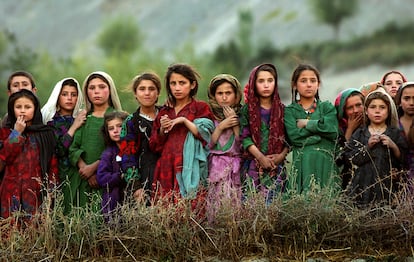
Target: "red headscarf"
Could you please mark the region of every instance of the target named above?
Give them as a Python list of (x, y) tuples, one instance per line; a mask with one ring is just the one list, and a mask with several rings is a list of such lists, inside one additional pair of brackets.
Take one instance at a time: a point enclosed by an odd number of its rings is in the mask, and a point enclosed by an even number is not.
[(256, 88), (255, 84), (258, 72), (262, 70), (263, 66), (268, 66), (273, 68), (276, 73), (275, 80), (275, 87), (272, 99), (272, 104), (270, 116), (270, 128), (267, 154), (271, 154), (280, 153), (284, 147), (285, 141), (284, 118), (284, 106), (280, 99), (278, 91), (278, 84), (277, 86), (278, 78), (275, 66), (271, 64), (261, 64), (253, 69), (250, 74), (248, 83), (245, 88), (248, 90), (248, 99), (249, 125), (253, 140), (256, 145), (260, 145), (261, 140), (260, 131), (261, 122), (260, 109), (260, 103), (259, 98), (256, 94)]

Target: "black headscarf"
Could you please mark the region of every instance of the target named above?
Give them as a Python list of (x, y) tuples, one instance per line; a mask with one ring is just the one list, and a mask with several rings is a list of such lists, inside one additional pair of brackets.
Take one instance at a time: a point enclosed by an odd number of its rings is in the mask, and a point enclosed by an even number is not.
[(45, 179), (47, 174), (50, 169), (49, 163), (55, 151), (56, 143), (53, 128), (44, 124), (43, 124), (40, 105), (38, 98), (29, 90), (23, 89), (19, 91), (10, 95), (8, 102), (8, 117), (6, 127), (13, 129), (17, 119), (14, 112), (14, 105), (17, 99), (25, 97), (33, 101), (35, 108), (34, 114), (31, 125), (26, 127), (22, 135), (30, 133), (35, 139), (39, 148), (40, 154), (40, 162), (43, 179)]

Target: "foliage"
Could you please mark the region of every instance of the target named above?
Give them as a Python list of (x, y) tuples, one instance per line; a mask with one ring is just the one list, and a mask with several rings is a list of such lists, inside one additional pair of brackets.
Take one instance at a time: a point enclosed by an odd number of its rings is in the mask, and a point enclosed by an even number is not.
[(322, 0), (310, 0), (311, 5), (312, 9), (316, 16), (318, 20), (324, 23), (331, 25), (334, 29), (335, 35), (335, 39), (338, 39), (339, 29), (341, 22), (354, 14), (358, 7), (358, 0), (349, 0), (345, 1), (339, 0), (328, 0), (330, 1)]

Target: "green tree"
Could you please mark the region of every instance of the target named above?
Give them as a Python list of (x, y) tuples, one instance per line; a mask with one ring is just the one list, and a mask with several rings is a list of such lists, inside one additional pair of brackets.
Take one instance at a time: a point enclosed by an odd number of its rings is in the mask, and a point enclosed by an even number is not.
[(353, 16), (356, 11), (358, 7), (358, 0), (310, 0), (312, 10), (320, 22), (328, 24), (332, 26), (334, 30), (334, 35), (335, 39), (338, 39), (340, 27), (342, 22), (347, 18)]
[(137, 50), (141, 47), (141, 34), (139, 28), (136, 23), (135, 18), (131, 17), (118, 17), (108, 23), (98, 37), (98, 46), (104, 51), (106, 55), (111, 56), (115, 56), (119, 54), (131, 53)]

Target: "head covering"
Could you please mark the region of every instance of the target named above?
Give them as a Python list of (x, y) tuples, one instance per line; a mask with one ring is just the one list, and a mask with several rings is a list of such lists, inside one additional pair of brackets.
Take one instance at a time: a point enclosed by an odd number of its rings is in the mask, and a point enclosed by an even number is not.
[(98, 75), (104, 78), (109, 86), (110, 92), (110, 99), (109, 104), (113, 106), (113, 108), (117, 111), (122, 111), (122, 107), (119, 98), (115, 85), (115, 84), (111, 76), (105, 72), (101, 71), (96, 71), (91, 73), (85, 78), (85, 79), (82, 87), (84, 99), (86, 107), (88, 113), (92, 111), (93, 107), (90, 101), (89, 100), (87, 92), (87, 84), (88, 84), (91, 77), (95, 75)]
[(212, 78), (209, 85), (208, 91), (209, 103), (212, 111), (215, 117), (218, 121), (225, 119), (222, 106), (219, 105), (215, 97), (215, 93), (217, 89), (217, 82), (222, 81), (227, 82), (231, 84), (235, 93), (236, 99), (235, 104), (231, 106), (237, 114), (238, 114), (240, 110), (241, 104), (240, 105), (242, 95), (241, 88), (241, 86), (238, 80), (233, 76), (229, 74), (219, 74)]
[(44, 106), (42, 107), (41, 111), (43, 119), (43, 123), (46, 124), (53, 118), (58, 109), (58, 104), (59, 96), (63, 87), (63, 83), (67, 80), (73, 80), (76, 84), (76, 86), (78, 93), (77, 101), (74, 109), (72, 115), (74, 117), (76, 117), (78, 113), (83, 106), (83, 99), (82, 92), (80, 86), (78, 82), (75, 78), (64, 78), (57, 83), (52, 91), (52, 92), (48, 100)]
[(388, 75), (393, 74), (399, 74), (401, 77), (403, 81), (403, 82), (407, 82), (407, 80), (405, 76), (400, 72), (395, 70), (393, 70), (386, 72), (382, 77), (380, 82), (383, 86), (385, 84), (385, 80)]
[(244, 87), (248, 89), (248, 101), (249, 125), (253, 140), (256, 145), (260, 145), (261, 141), (260, 130), (261, 123), (260, 106), (260, 102), (259, 98), (256, 94), (256, 88), (255, 83), (257, 78), (257, 74), (265, 65), (273, 68), (276, 73), (275, 80), (275, 87), (272, 99), (272, 104), (270, 116), (270, 128), (268, 144), (268, 150), (267, 154), (271, 154), (280, 153), (284, 146), (285, 141), (284, 120), (284, 106), (280, 99), (278, 91), (278, 78), (276, 68), (273, 64), (262, 64), (253, 68), (250, 74), (248, 84)]
[(347, 127), (347, 120), (344, 116), (345, 106), (346, 106), (346, 102), (350, 95), (357, 93), (362, 95), (362, 94), (358, 89), (354, 88), (348, 88), (339, 93), (335, 100), (334, 105), (336, 109), (337, 113), (337, 118), (339, 123), (339, 127), (344, 131)]
[(55, 151), (56, 142), (54, 134), (52, 127), (43, 124), (39, 101), (36, 95), (29, 90), (23, 89), (19, 91), (10, 95), (8, 102), (8, 120), (6, 126), (13, 129), (17, 118), (14, 112), (14, 104), (16, 100), (22, 97), (27, 97), (34, 102), (34, 106), (35, 108), (33, 118), (30, 126), (26, 126), (23, 134), (31, 133), (29, 134), (34, 137), (38, 145), (40, 153), (40, 157), (39, 157), (43, 178), (46, 179), (46, 175), (49, 171), (50, 167), (50, 161)]
[[(399, 128), (399, 123), (397, 110), (393, 99), (392, 98), (383, 88), (377, 88), (379, 89), (375, 90), (368, 94), (365, 100), (364, 105), (365, 103), (365, 108), (367, 108), (367, 100), (373, 95), (380, 92), (381, 93), (385, 95), (387, 100), (389, 101), (390, 108), (390, 112), (391, 114), (387, 117), (390, 117), (390, 121), (389, 122), (392, 127)], [(368, 121), (365, 122), (368, 123)]]
[(402, 93), (404, 89), (408, 87), (412, 87), (414, 86), (414, 82), (409, 82), (407, 81), (406, 83), (405, 81), (399, 89), (395, 97), (395, 101), (397, 108), (398, 113), (400, 117), (404, 114), (403, 110), (401, 106)]
[(381, 87), (383, 87), (383, 85), (379, 82), (371, 82), (362, 85), (359, 90), (364, 96), (365, 97), (371, 92), (376, 90)]

